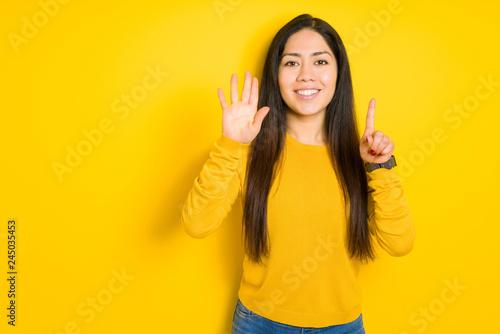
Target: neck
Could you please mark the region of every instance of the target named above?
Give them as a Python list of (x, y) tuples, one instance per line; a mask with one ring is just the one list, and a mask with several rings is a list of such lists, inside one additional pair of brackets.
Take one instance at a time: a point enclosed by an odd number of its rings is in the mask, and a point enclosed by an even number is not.
[(326, 145), (326, 134), (324, 128), (324, 118), (325, 112), (320, 112), (313, 115), (301, 115), (287, 111), (287, 130), (288, 134), (301, 143), (312, 145)]

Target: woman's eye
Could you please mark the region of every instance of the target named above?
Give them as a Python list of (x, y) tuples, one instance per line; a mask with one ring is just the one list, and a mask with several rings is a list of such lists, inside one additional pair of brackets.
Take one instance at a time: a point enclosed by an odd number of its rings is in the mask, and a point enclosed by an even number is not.
[[(289, 61), (285, 63), (284, 66), (297, 66), (298, 64), (297, 62), (293, 61)], [(320, 65), (324, 65), (328, 64), (328, 62), (324, 60), (319, 60), (315, 62)]]

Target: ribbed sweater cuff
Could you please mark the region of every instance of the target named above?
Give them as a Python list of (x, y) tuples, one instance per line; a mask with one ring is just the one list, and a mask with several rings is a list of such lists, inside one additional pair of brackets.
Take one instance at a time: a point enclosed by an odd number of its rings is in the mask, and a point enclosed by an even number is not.
[(368, 180), (372, 180), (376, 181), (381, 180), (394, 181), (399, 180), (398, 174), (394, 171), (394, 168), (390, 169), (380, 168), (371, 172), (367, 172), (367, 174)]
[(243, 153), (248, 152), (248, 148), (249, 149), (251, 144), (243, 144), (232, 139), (226, 136), (222, 133), (216, 142), (215, 141), (216, 145), (229, 152), (233, 155), (237, 157), (240, 157)]

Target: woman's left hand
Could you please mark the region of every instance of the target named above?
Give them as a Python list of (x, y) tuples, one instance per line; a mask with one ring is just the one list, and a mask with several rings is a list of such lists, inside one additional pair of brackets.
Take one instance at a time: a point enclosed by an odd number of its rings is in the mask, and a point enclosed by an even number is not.
[(366, 124), (364, 133), (360, 141), (360, 155), (365, 162), (372, 163), (383, 163), (389, 160), (394, 150), (394, 142), (386, 135), (380, 131), (374, 130), (375, 100), (373, 97), (370, 101), (366, 118)]

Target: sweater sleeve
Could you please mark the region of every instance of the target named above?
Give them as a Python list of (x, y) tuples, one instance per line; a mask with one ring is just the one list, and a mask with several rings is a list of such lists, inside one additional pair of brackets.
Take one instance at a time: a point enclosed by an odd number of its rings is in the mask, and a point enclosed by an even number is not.
[(380, 168), (371, 172), (367, 172), (368, 188), (368, 223), (371, 234), (375, 235), (381, 247), (391, 255), (396, 257), (406, 255), (412, 250), (415, 236), (415, 229), (412, 217), (407, 203), (402, 185), (397, 174), (391, 169)]
[(246, 161), (246, 157), (250, 144), (243, 144), (226, 137), (222, 132), (221, 135), (214, 144), (214, 147), (210, 153), (209, 158), (204, 165), (198, 177), (194, 180), (194, 184), (189, 193), (187, 199), (184, 204), (181, 216), (181, 223), (183, 228), (187, 234), (195, 238), (203, 238), (209, 235), (217, 229), (222, 221), (231, 210), (233, 204), (237, 198), (241, 194), (240, 173), (242, 166), (242, 160)]

